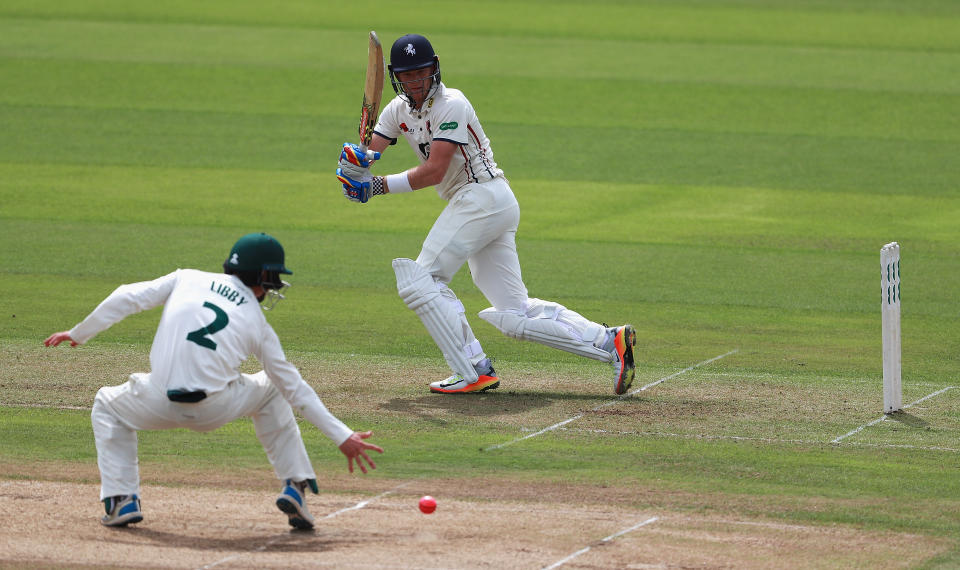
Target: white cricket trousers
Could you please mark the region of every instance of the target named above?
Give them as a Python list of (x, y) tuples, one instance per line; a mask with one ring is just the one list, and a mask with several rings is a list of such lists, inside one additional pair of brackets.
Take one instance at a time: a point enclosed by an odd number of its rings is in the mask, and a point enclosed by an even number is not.
[(196, 403), (171, 402), (162, 388), (152, 385), (149, 373), (133, 373), (123, 385), (101, 388), (96, 394), (91, 415), (101, 477), (101, 500), (118, 495), (139, 494), (139, 478), (137, 444), (137, 431), (185, 428), (197, 431), (211, 431), (240, 417), (252, 417), (256, 433), (278, 478), (300, 480), (315, 478), (292, 408), (270, 381), (264, 371), (252, 375), (243, 374), (224, 389)]
[[(507, 181), (502, 177), (486, 182), (465, 185), (450, 201), (431, 228), (416, 262), (435, 278), (440, 294), (458, 311), (458, 324), (463, 337), (456, 339), (475, 366), (486, 356), (465, 317), (463, 305), (447, 286), (464, 262), (468, 263), (473, 281), (499, 314), (519, 317), (509, 319), (510, 326), (504, 328), (505, 319), (491, 320), (508, 336), (530, 340), (558, 349), (609, 362), (613, 355), (597, 347), (606, 339), (606, 327), (554, 302), (528, 298), (528, 292), (522, 278), (515, 239), (520, 217), (518, 203)], [(471, 371), (453, 370), (468, 378)], [(549, 326), (554, 320), (559, 328)]]
[(424, 242), (416, 262), (445, 287), (466, 261), (469, 265), (473, 281), (491, 304), (499, 310), (522, 310), (527, 300), (527, 290), (522, 279), (515, 239), (520, 217), (519, 205), (507, 181), (501, 177), (490, 181), (465, 185), (451, 200), (435, 222)]

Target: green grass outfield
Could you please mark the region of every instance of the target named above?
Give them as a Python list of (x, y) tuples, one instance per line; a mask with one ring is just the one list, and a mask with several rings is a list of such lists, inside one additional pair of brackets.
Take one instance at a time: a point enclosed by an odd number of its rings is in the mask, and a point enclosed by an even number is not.
[[(371, 428), (388, 451), (373, 478), (455, 477), (622, 487), (625, 504), (654, 509), (672, 493), (671, 508), (694, 511), (725, 508), (744, 515), (946, 537), (953, 546), (925, 567), (960, 566), (960, 129), (960, 4), (950, 1), (805, 0), (555, 1), (381, 3), (372, 14), (348, 3), (158, 2), (8, 0), (0, 4), (0, 458), (6, 466), (29, 461), (91, 465), (95, 456), (87, 411), (96, 389), (143, 368), (159, 312), (130, 317), (79, 349), (42, 350), (41, 339), (78, 322), (118, 284), (154, 278), (179, 266), (215, 270), (237, 236), (266, 230), (284, 243), (294, 286), (270, 319), (290, 355), (333, 411), (357, 429)], [(369, 28), (386, 42), (414, 30), (429, 36), (439, 54), (445, 82), (470, 96), (522, 207), (519, 253), (531, 296), (558, 301), (598, 321), (637, 325), (638, 387), (735, 350), (606, 409), (612, 395), (606, 366), (505, 337), (475, 316), (487, 304), (463, 269), (453, 283), (487, 352), (496, 357), (502, 381), (496, 393), (452, 399), (426, 394), (426, 384), (446, 373), (434, 344), (397, 295), (390, 259), (415, 256), (442, 203), (431, 189), (354, 204), (344, 199), (332, 173), (341, 142), (355, 140)], [(895, 239), (902, 247), (904, 403), (938, 393), (902, 414), (830, 443), (882, 416), (878, 250)], [(194, 469), (269, 469), (247, 421), (212, 434), (154, 433), (141, 435), (141, 462)], [(315, 431), (307, 440), (319, 472), (343, 470), (342, 458)], [(388, 174), (412, 166), (413, 153), (400, 145), (389, 149), (375, 170)], [(496, 450), (482, 451), (579, 415), (582, 420)]]

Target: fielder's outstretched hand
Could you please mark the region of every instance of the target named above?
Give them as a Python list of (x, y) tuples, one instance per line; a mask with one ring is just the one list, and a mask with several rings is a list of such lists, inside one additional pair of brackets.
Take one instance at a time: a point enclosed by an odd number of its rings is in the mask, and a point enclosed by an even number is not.
[(44, 341), (44, 345), (50, 347), (54, 347), (65, 341), (69, 341), (71, 346), (76, 346), (80, 344), (71, 337), (68, 331), (63, 331), (52, 334)]
[(368, 448), (383, 454), (383, 449), (376, 445), (365, 442), (364, 440), (372, 436), (372, 431), (355, 432), (338, 447), (348, 460), (348, 467), (351, 474), (354, 470), (354, 461), (363, 473), (367, 473), (366, 467), (361, 460), (361, 457), (366, 460), (371, 469), (375, 469), (376, 465), (365, 452)]

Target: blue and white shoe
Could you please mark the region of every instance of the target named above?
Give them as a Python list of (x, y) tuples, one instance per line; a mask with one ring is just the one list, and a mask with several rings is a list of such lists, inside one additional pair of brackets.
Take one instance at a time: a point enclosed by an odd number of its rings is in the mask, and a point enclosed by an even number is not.
[(308, 481), (296, 482), (289, 479), (285, 481), (281, 493), (276, 500), (277, 507), (289, 516), (289, 524), (293, 527), (300, 530), (309, 530), (314, 528), (314, 518), (310, 513), (305, 502), (305, 491)]
[(113, 527), (124, 527), (130, 524), (141, 522), (143, 518), (140, 508), (140, 502), (137, 494), (108, 497), (102, 501), (105, 507), (106, 515), (101, 518), (101, 525)]

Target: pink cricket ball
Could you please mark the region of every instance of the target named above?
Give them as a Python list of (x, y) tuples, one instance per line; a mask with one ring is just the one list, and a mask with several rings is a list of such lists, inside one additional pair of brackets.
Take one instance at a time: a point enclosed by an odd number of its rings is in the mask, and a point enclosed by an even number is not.
[(431, 496), (427, 495), (422, 497), (419, 502), (419, 508), (422, 513), (426, 514), (430, 514), (434, 512), (437, 506), (436, 500)]

